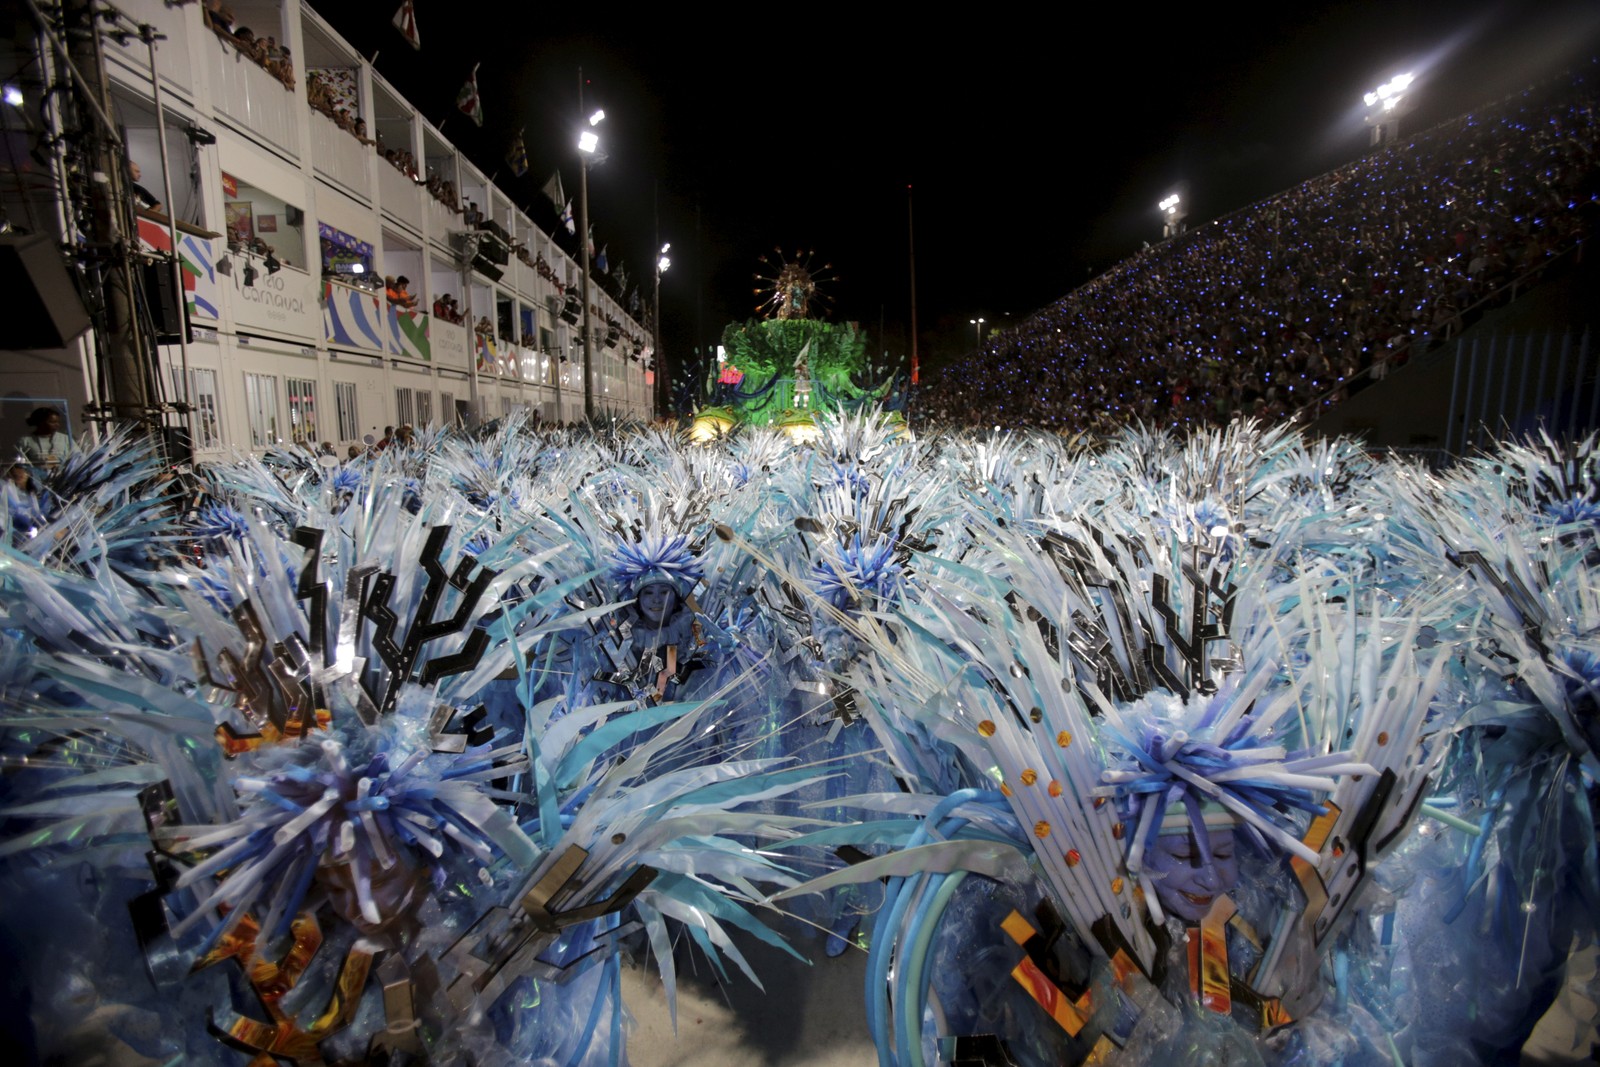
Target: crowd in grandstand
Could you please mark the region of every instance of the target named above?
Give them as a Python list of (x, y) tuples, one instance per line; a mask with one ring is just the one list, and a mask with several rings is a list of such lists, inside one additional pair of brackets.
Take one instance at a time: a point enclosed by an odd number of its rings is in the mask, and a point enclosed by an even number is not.
[(1338, 402), (1351, 387), (1382, 376), (1423, 347), (1449, 338), (1488, 300), (1584, 239), (1599, 202), (1596, 160), (1600, 124), (1593, 87), (1567, 80), (1558, 88), (1528, 92), (1448, 123), (1135, 255), (1015, 327), (993, 335), (975, 357), (932, 378), (917, 404), (925, 419), (957, 423), (968, 417), (1069, 430), (1103, 430), (1138, 419), (1172, 425), (1220, 424), (1236, 414), (1283, 416), (1316, 401)]
[(201, 12), (204, 22), (218, 37), (232, 45), (241, 55), (250, 59), (283, 83), (287, 89), (293, 90), (296, 81), (290, 47), (279, 44), (274, 36), (259, 37), (248, 27), (238, 26), (233, 14), (221, 0), (206, 0)]

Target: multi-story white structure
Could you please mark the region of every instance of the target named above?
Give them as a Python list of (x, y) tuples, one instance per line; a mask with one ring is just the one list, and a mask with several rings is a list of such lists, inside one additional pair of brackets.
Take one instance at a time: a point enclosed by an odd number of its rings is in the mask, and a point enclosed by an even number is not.
[[(288, 48), (294, 76), (279, 76), (208, 24), (200, 4), (169, 6), (161, 0), (119, 0), (119, 8), (165, 35), (156, 48), (153, 73), (146, 44), (106, 42), (106, 67), (114, 108), (143, 185), (189, 228), (178, 235), (193, 340), (159, 348), (169, 398), (190, 400), (196, 458), (299, 441), (333, 441), (340, 450), (391, 425), (491, 420), (527, 407), (547, 420), (582, 419), (584, 411), (582, 328), (562, 319), (581, 316), (579, 265), (523, 214), (309, 7), (293, 0), (230, 0), (235, 23)], [(647, 420), (652, 414), (649, 331), (597, 285), (590, 287), (596, 413)], [(73, 430), (86, 427), (76, 408), (91, 401), (92, 340), (87, 336), (51, 369), (43, 353), (0, 366), (0, 392), (11, 398), (65, 399)], [(313, 74), (355, 113), (381, 147), (414, 156), (417, 175), (433, 174), (483, 214), (479, 225), (308, 103), (307, 84)], [(389, 302), (381, 278), (409, 277), (415, 311)], [(140, 240), (149, 249), (170, 249), (169, 227), (141, 217)], [(467, 319), (460, 325), (430, 312), (448, 293)], [(470, 232), (484, 240), (476, 257), (463, 254)], [(160, 133), (164, 124), (167, 168), (164, 179)]]

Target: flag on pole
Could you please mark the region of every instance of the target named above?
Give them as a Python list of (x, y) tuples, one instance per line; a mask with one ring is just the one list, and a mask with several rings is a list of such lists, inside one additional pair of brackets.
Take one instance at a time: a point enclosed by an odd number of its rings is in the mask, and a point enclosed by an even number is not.
[(413, 49), (420, 50), (420, 38), (417, 26), (413, 0), (404, 0), (393, 20), (393, 24), (402, 34)]
[(616, 273), (619, 289), (621, 291), (626, 291), (628, 286), (628, 278), (625, 263), (620, 263)]
[(483, 115), (476, 77), (480, 65), (475, 65), (466, 82), (458, 93), (456, 104), (459, 110), (472, 119), (477, 126), (481, 127), (483, 123)]
[(569, 198), (561, 210), (561, 221), (569, 234), (575, 234), (575, 223), (572, 212), (572, 206)]
[(558, 169), (552, 175), (543, 188), (543, 193), (552, 203), (559, 212), (563, 212), (563, 220), (566, 220), (567, 214), (563, 207), (563, 203), (570, 209), (570, 203), (565, 196)]
[(515, 177), (521, 177), (527, 174), (529, 169), (528, 156), (522, 131), (519, 131), (512, 141), (505, 158)]
[(601, 247), (595, 262), (599, 270), (603, 273), (609, 274), (608, 260), (607, 257), (608, 244)]
[(588, 254), (591, 260), (595, 257), (595, 246), (593, 236), (593, 225), (591, 222), (588, 227), (587, 235), (587, 246)]

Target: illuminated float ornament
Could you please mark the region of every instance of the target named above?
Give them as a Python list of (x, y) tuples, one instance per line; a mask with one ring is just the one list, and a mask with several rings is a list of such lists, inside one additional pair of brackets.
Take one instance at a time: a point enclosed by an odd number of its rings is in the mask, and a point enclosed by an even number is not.
[(755, 294), (764, 298), (757, 308), (770, 318), (784, 320), (817, 318), (823, 304), (829, 299), (818, 287), (818, 283), (825, 280), (824, 273), (833, 267), (826, 263), (814, 273), (810, 267), (814, 252), (796, 252), (793, 260), (787, 259), (781, 249), (774, 249), (777, 259), (775, 263), (764, 254), (758, 259), (770, 273), (757, 273), (755, 277), (759, 285)]
[(776, 425), (785, 435), (798, 444), (811, 444), (819, 440), (820, 434), (814, 413), (808, 410), (791, 409), (779, 416)]
[(690, 439), (701, 444), (719, 439), (730, 433), (737, 424), (737, 419), (727, 407), (708, 407), (700, 410), (695, 416), (689, 432)]

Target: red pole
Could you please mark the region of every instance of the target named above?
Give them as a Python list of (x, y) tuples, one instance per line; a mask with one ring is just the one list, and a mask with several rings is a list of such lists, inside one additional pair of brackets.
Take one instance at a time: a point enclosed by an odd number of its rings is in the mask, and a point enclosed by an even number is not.
[(911, 359), (911, 381), (914, 386), (919, 380), (918, 336), (917, 324), (914, 234), (914, 206), (912, 186), (909, 182), (907, 186), (908, 200), (908, 229), (909, 251)]

